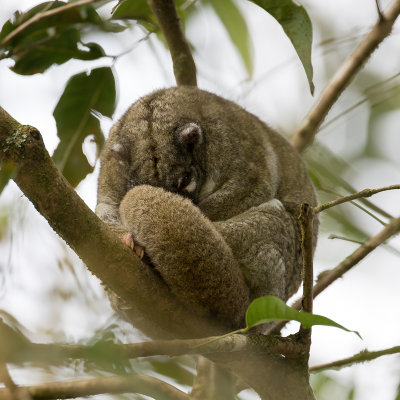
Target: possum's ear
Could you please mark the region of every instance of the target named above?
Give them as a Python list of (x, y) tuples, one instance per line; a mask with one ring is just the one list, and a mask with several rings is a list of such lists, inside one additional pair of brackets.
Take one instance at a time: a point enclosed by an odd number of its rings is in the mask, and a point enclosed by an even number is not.
[(202, 143), (203, 139), (203, 131), (201, 127), (198, 123), (191, 122), (177, 128), (175, 132), (175, 138), (178, 144), (188, 149), (189, 151), (192, 150), (195, 145)]

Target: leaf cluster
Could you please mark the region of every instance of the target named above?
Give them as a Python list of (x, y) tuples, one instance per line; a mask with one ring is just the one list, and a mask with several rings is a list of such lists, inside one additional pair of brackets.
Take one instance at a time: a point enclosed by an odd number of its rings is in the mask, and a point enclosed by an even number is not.
[[(13, 17), (4, 24), (0, 32), (1, 58), (12, 58), (16, 63), (10, 68), (15, 72), (22, 75), (30, 75), (43, 72), (54, 64), (60, 65), (72, 59), (85, 60), (94, 60), (104, 56), (104, 50), (96, 43), (84, 43), (81, 36), (89, 30), (98, 29), (108, 32), (118, 32), (124, 29), (121, 25), (102, 19), (93, 6), (89, 4), (67, 9), (62, 12), (46, 16), (45, 14), (72, 3), (57, 0), (42, 3), (23, 13), (16, 12)], [(18, 32), (28, 21), (34, 21)]]

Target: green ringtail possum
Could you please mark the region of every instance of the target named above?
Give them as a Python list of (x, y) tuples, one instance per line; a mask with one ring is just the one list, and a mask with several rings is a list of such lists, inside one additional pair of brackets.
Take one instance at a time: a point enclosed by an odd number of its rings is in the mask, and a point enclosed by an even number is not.
[(98, 186), (97, 215), (121, 236), (128, 233), (134, 244), (144, 251), (149, 268), (154, 268), (175, 296), (191, 311), (223, 322), (227, 329), (242, 327), (246, 309), (253, 298), (265, 295), (275, 295), (286, 301), (300, 286), (302, 261), (298, 215), (301, 202), (316, 206), (316, 195), (302, 159), (288, 141), (257, 118), (236, 104), (211, 93), (192, 87), (183, 86), (156, 91), (136, 101), (113, 127), (101, 155), (101, 165)]

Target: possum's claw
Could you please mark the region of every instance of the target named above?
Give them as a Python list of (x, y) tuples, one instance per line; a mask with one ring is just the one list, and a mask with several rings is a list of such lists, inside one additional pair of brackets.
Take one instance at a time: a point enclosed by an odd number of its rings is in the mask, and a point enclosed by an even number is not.
[(143, 258), (144, 254), (144, 248), (136, 243), (134, 242), (134, 238), (132, 234), (133, 233), (127, 233), (122, 236), (121, 241), (132, 250), (135, 251), (136, 255), (141, 259)]

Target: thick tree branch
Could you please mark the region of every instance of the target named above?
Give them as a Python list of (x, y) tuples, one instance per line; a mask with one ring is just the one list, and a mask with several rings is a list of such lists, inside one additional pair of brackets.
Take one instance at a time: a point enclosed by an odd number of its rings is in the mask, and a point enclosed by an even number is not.
[(196, 67), (188, 44), (183, 33), (173, 0), (147, 0), (150, 7), (157, 20), (167, 42), (172, 58), (175, 78), (178, 85), (184, 85), (197, 86)]
[[(260, 334), (243, 335), (237, 334), (227, 336), (198, 339), (174, 340), (163, 340), (148, 342), (125, 344), (119, 344), (100, 341), (91, 346), (85, 345), (55, 344), (48, 343), (44, 344), (30, 342), (21, 332), (16, 332), (0, 320), (0, 346), (3, 362), (21, 363), (29, 361), (56, 363), (63, 362), (68, 359), (86, 359), (93, 362), (110, 363), (121, 360), (161, 355), (172, 356), (177, 356), (188, 354), (206, 355), (220, 353), (235, 353), (239, 352), (254, 353), (262, 352), (266, 354), (281, 354), (292, 357), (302, 351), (303, 347), (298, 343), (296, 335), (283, 338), (279, 336), (267, 336)], [(7, 343), (4, 347), (1, 343)]]
[(307, 146), (311, 144), (319, 127), (325, 118), (330, 109), (370, 56), (378, 47), (381, 42), (390, 34), (394, 23), (400, 12), (400, 0), (395, 0), (386, 12), (384, 12), (370, 32), (336, 72), (322, 93), (320, 98), (304, 119), (300, 127), (294, 135), (291, 141), (293, 145), (298, 151), (302, 152)]
[(324, 364), (322, 364), (310, 367), (310, 372), (320, 372), (324, 370), (331, 369), (338, 369), (360, 363), (373, 360), (382, 356), (400, 353), (400, 346), (396, 346), (394, 347), (378, 351), (371, 352), (366, 350), (364, 350), (354, 355), (354, 356), (339, 360)]
[[(245, 335), (234, 335), (230, 337), (187, 340), (164, 341), (122, 345), (101, 342), (91, 347), (87, 346), (47, 344), (33, 344), (19, 334), (15, 332), (6, 325), (0, 323), (2, 342), (8, 344), (2, 348), (5, 359), (15, 363), (22, 363), (27, 361), (42, 362), (53, 364), (65, 363), (65, 360), (79, 358), (86, 359), (100, 366), (109, 363), (113, 363), (129, 358), (159, 355), (204, 354), (208, 358), (229, 369), (257, 391), (263, 400), (289, 400), (294, 398), (306, 400), (314, 399), (308, 383), (308, 370), (307, 365), (304, 361), (307, 354), (302, 339), (298, 334), (284, 338), (277, 336), (265, 336), (261, 334)], [(285, 380), (285, 385), (280, 384)]]
[[(59, 399), (64, 399), (89, 396), (107, 393), (111, 394), (126, 393), (140, 393), (154, 398), (158, 398), (168, 400), (188, 400), (189, 398), (185, 393), (170, 385), (158, 379), (151, 377), (136, 375), (128, 376), (105, 376), (97, 378), (64, 382), (53, 382), (32, 386), (23, 386), (19, 388), (28, 392), (31, 397), (36, 400)], [(14, 400), (7, 389), (0, 389), (0, 400)]]

